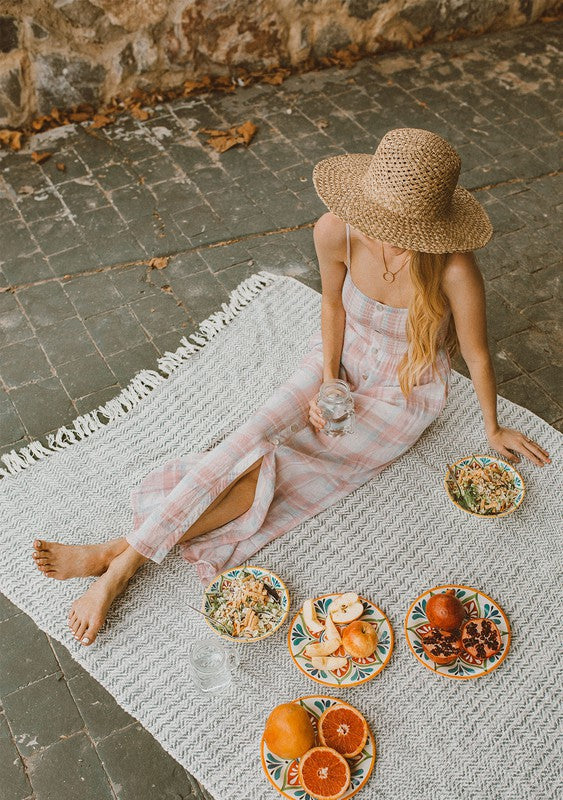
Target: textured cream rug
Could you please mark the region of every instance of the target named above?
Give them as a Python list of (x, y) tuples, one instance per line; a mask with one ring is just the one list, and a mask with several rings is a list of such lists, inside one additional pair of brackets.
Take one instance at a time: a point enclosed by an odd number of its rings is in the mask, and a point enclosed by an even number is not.
[[(561, 550), (559, 514), (561, 435), (530, 412), (501, 399), (501, 421), (523, 429), (552, 452), (553, 463), (542, 470), (525, 463), (521, 467), (528, 490), (524, 504), (514, 515), (498, 520), (477, 520), (451, 506), (442, 489), (443, 465), (470, 452), (488, 452), (473, 390), (467, 379), (455, 374), (447, 410), (410, 452), (373, 481), (262, 550), (252, 561), (274, 570), (287, 581), (295, 611), (306, 597), (350, 588), (370, 598), (386, 611), (396, 632), (396, 649), (388, 666), (374, 681), (347, 691), (326, 691), (357, 705), (366, 714), (377, 740), (378, 756), (374, 772), (359, 797), (374, 800), (462, 800), (477, 797), (511, 800), (553, 800), (561, 796), (558, 688), (561, 676), (557, 564)], [(217, 700), (196, 695), (185, 670), (190, 641), (209, 632), (184, 604), (199, 604), (202, 587), (190, 567), (173, 554), (160, 567), (150, 565), (138, 574), (109, 615), (108, 623), (92, 649), (82, 648), (67, 634), (66, 615), (71, 602), (89, 583), (85, 580), (57, 582), (44, 579), (31, 564), (30, 545), (34, 533), (70, 542), (85, 542), (124, 534), (130, 526), (129, 490), (151, 469), (185, 452), (209, 448), (246, 419), (295, 368), (319, 322), (320, 295), (294, 280), (261, 273), (238, 286), (227, 304), (174, 354), (166, 354), (157, 371), (143, 371), (119, 397), (52, 438), (49, 448), (36, 445), (5, 458), (0, 490), (0, 589), (44, 629), (67, 646), (78, 661), (219, 800), (265, 800), (277, 796), (261, 771), (259, 740), (268, 711), (279, 702), (324, 690), (294, 668), (285, 645), (287, 627), (267, 641), (240, 649), (242, 662), (233, 690)], [(422, 667), (407, 648), (401, 625), (411, 601), (425, 589), (448, 582), (478, 587), (500, 602), (513, 624), (513, 642), (508, 657), (496, 671), (475, 681), (456, 681), (437, 676)]]

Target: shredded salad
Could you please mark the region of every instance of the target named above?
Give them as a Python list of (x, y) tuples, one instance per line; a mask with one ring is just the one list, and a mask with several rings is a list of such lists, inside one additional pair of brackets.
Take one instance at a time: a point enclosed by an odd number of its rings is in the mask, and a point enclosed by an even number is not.
[(262, 580), (249, 573), (242, 573), (240, 577), (231, 579), (228, 583), (224, 582), (220, 591), (205, 594), (209, 605), (208, 613), (211, 618), (216, 620), (227, 629), (231, 636), (251, 639), (260, 637), (272, 631), (279, 623), (284, 613), (282, 605), (269, 595)]
[(469, 463), (463, 466), (453, 466), (454, 479), (452, 479), (451, 470), (448, 484), (453, 497), (465, 508), (478, 514), (489, 515), (498, 514), (508, 510), (513, 504), (520, 491), (515, 484), (514, 475), (496, 462), (483, 465), (474, 457)]

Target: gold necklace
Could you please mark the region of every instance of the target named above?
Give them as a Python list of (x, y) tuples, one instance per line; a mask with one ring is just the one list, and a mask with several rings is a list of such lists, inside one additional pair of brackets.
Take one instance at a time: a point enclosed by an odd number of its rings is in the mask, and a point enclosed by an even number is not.
[(404, 261), (398, 269), (394, 272), (390, 271), (387, 266), (384, 251), (383, 242), (381, 242), (382, 253), (383, 261), (385, 269), (383, 276), (384, 280), (390, 283), (394, 281), (396, 276), (403, 268), (407, 262), (409, 257), (408, 252)]

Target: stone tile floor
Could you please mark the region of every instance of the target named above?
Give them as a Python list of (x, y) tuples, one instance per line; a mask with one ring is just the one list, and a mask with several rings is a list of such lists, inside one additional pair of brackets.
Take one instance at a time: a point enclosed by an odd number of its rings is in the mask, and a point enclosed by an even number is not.
[[(389, 128), (407, 126), (430, 128), (450, 140), (463, 157), (462, 185), (473, 190), (491, 214), (495, 238), (478, 256), (486, 279), (490, 341), (501, 393), (562, 429), (559, 262), (562, 241), (555, 223), (560, 199), (557, 61), (561, 24), (544, 24), (469, 40), (368, 58), (349, 70), (332, 69), (292, 77), (279, 87), (255, 85), (230, 95), (207, 95), (160, 106), (146, 123), (123, 117), (111, 127), (96, 131), (77, 126), (58, 129), (31, 142), (34, 149), (53, 151), (53, 157), (40, 166), (31, 163), (29, 152), (0, 154), (0, 454), (14, 450), (59, 428), (114, 396), (142, 368), (154, 368), (157, 358), (218, 307), (241, 280), (260, 269), (292, 276), (319, 290), (311, 227), (324, 210), (310, 182), (313, 164), (324, 156), (346, 152), (371, 152)], [(43, 634), (24, 613), (0, 598), (0, 768), (3, 800), (151, 800), (206, 797), (194, 780), (71, 659), (64, 647)], [(260, 128), (249, 149), (233, 149), (219, 156), (206, 146), (197, 128), (230, 126), (250, 117)], [(147, 263), (153, 256), (171, 256), (165, 270), (151, 270)]]

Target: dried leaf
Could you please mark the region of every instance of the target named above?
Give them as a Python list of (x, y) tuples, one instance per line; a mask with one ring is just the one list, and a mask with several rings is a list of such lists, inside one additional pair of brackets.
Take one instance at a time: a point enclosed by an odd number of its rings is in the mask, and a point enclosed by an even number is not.
[(33, 120), (31, 124), (32, 129), (36, 131), (40, 131), (49, 121), (50, 123), (51, 117), (49, 116), (42, 116)]
[(257, 126), (249, 120), (237, 126), (233, 126), (226, 131), (214, 129), (200, 129), (200, 132), (206, 133), (211, 136), (206, 142), (218, 152), (222, 153), (238, 144), (243, 144), (248, 145), (254, 136), (257, 130)]
[(159, 288), (163, 291), (168, 293), (172, 293), (172, 290), (169, 284), (164, 284)]
[(40, 153), (34, 151), (31, 155), (32, 161), (35, 163), (41, 164), (50, 158), (53, 154), (50, 152), (45, 151)]
[(155, 257), (149, 260), (149, 267), (160, 270), (166, 268), (169, 262), (169, 257)]
[(151, 115), (146, 109), (141, 108), (140, 102), (132, 105), (129, 109), (132, 116), (141, 121), (145, 121), (149, 119)]
[(32, 186), (27, 185), (23, 185), (18, 189), (18, 193), (21, 194), (25, 195), (29, 194), (33, 194), (34, 190)]
[(65, 163), (61, 162), (56, 162), (55, 165), (58, 171), (64, 172), (66, 171), (66, 167)]
[(96, 129), (104, 127), (114, 121), (112, 117), (102, 114), (97, 114), (93, 116), (93, 121), (91, 127)]
[(0, 143), (9, 147), (13, 150), (16, 151), (20, 150), (22, 145), (21, 138), (22, 140), (22, 132), (13, 130), (6, 129), (2, 129), (0, 132)]
[(91, 118), (91, 115), (85, 112), (73, 112), (68, 115), (69, 120), (74, 123), (79, 123), (87, 121)]
[(317, 123), (317, 126), (322, 129), (328, 127), (329, 123), (326, 119), (319, 119)]

